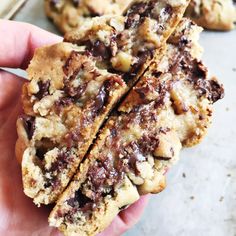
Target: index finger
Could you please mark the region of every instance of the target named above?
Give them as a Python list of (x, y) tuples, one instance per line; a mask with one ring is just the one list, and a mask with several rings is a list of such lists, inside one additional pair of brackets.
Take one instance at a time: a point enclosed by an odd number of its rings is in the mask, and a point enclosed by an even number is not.
[(27, 68), (30, 61), (36, 48), (40, 47), (44, 45), (48, 45), (56, 43), (62, 41), (62, 38), (54, 34), (50, 33), (35, 26), (25, 23), (4, 20), (0, 20), (0, 67), (20, 68), (23, 69)]

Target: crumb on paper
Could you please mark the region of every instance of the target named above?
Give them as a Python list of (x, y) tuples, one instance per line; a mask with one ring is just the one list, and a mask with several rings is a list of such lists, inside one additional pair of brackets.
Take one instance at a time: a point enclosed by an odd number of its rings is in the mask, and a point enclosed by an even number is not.
[(230, 108), (226, 107), (226, 111), (229, 111), (229, 109)]
[(231, 176), (230, 172), (228, 175), (227, 173), (227, 177), (231, 177)]
[(222, 195), (219, 200), (219, 202), (221, 202), (225, 199), (224, 198)]
[(232, 68), (233, 72), (236, 72), (236, 68)]
[(191, 196), (190, 199), (193, 200), (196, 198), (193, 196)]
[(183, 178), (186, 178), (186, 174), (184, 172), (182, 175)]

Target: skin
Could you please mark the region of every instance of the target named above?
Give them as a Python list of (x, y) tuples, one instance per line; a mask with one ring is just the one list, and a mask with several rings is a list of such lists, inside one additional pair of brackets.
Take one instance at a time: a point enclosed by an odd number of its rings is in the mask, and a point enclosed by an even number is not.
[[(24, 195), (22, 185), (20, 164), (15, 160), (15, 145), (17, 137), (16, 130), (16, 119), (22, 111), (20, 99), (21, 89), (24, 79), (0, 69), (0, 156), (1, 160), (0, 171), (0, 235), (14, 235), (18, 236), (29, 235), (34, 235), (38, 236), (45, 235), (61, 235), (56, 229), (48, 226), (47, 218), (53, 206), (43, 206), (39, 209), (33, 204), (32, 200), (28, 198)], [(25, 69), (27, 68), (32, 57), (35, 49), (43, 45), (51, 44), (62, 41), (62, 38), (42, 30), (34, 26), (28, 24), (8, 21), (0, 20), (0, 67), (5, 67)], [(117, 236), (122, 234), (134, 225), (139, 219), (148, 201), (148, 196), (142, 196), (140, 200), (119, 214), (108, 228), (103, 232), (98, 236)]]

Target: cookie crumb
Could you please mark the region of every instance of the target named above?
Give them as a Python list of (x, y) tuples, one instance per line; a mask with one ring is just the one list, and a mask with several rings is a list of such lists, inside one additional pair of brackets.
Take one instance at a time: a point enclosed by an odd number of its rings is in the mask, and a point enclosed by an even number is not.
[(232, 71), (235, 72), (236, 72), (236, 68), (232, 68)]
[(227, 177), (231, 177), (231, 174), (227, 174)]
[(182, 175), (183, 178), (186, 178), (186, 174), (184, 172)]
[(196, 198), (193, 196), (191, 196), (190, 199), (193, 200)]
[(221, 202), (225, 199), (224, 198), (222, 195), (219, 200), (219, 202)]
[(229, 111), (229, 109), (230, 108), (226, 107), (226, 111)]

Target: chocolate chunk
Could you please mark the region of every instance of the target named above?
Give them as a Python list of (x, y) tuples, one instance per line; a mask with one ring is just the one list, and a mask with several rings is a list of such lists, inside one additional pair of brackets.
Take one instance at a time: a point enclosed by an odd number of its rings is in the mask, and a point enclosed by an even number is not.
[(130, 13), (125, 23), (125, 29), (128, 29), (132, 27), (133, 28), (137, 25), (139, 20), (140, 20), (140, 15), (133, 13), (131, 15)]
[(53, 11), (59, 12), (61, 9), (62, 5), (62, 1), (60, 0), (50, 0), (50, 6)]
[(139, 51), (137, 56), (138, 58), (138, 62), (135, 66), (135, 67), (134, 71), (137, 72), (140, 68), (141, 67), (145, 64), (148, 59), (152, 59), (154, 55), (154, 50), (152, 49), (148, 49), (150, 50), (140, 51)]
[(164, 14), (166, 14), (170, 15), (172, 13), (173, 9), (171, 5), (167, 5), (164, 10)]
[(163, 128), (165, 127), (161, 127), (159, 130), (160, 133), (166, 134), (171, 131), (171, 129), (167, 127)]
[(143, 22), (143, 18), (146, 17), (151, 17), (152, 15), (152, 10), (154, 9), (156, 2), (157, 1), (149, 1), (148, 3), (146, 2), (140, 2), (133, 4), (126, 14), (125, 15), (127, 16), (125, 24), (125, 27), (126, 29), (133, 28), (137, 27), (139, 24)]
[(129, 10), (127, 14), (127, 18), (125, 24), (125, 28), (128, 29), (132, 27), (133, 28), (138, 24), (140, 19), (142, 13), (143, 14), (145, 12), (146, 8), (146, 3), (142, 2), (138, 2), (140, 3), (133, 4), (131, 8)]
[[(133, 141), (129, 143), (125, 148), (124, 146), (124, 152), (123, 150), (122, 154), (124, 157), (124, 159), (128, 159), (129, 170), (131, 170), (137, 175), (141, 174), (140, 173), (137, 167), (137, 163), (146, 161), (147, 156), (149, 155), (153, 155), (153, 153), (158, 146), (159, 144), (159, 139), (158, 139), (156, 134), (148, 134), (150, 135), (145, 135), (140, 139), (137, 141)], [(123, 166), (123, 171), (125, 171), (125, 169)]]
[(156, 77), (154, 78), (159, 78), (162, 74), (162, 72), (158, 71), (153, 71), (152, 74), (152, 76)]
[(41, 161), (44, 160), (44, 157), (48, 150), (46, 149), (48, 148), (41, 147), (39, 148), (37, 148), (36, 151), (36, 155)]
[(39, 90), (37, 94), (35, 94), (35, 98), (36, 97), (40, 100), (44, 97), (48, 95), (49, 95), (49, 93), (50, 81), (42, 82), (44, 81), (39, 81), (38, 84)]
[(80, 130), (80, 128), (78, 127), (74, 129), (67, 134), (66, 134), (65, 138), (65, 142), (67, 146), (67, 148), (77, 147), (78, 146), (78, 142), (82, 140), (82, 136)]
[(193, 59), (192, 65), (192, 67), (190, 63), (191, 69), (191, 71), (193, 76), (193, 80), (199, 80), (197, 79), (201, 78), (205, 79), (207, 76), (207, 68), (201, 63), (203, 62), (199, 62), (195, 59), (194, 61)]
[(96, 163), (89, 168), (88, 173), (88, 182), (91, 187), (92, 195), (91, 197), (95, 203), (99, 202), (101, 198), (109, 194), (112, 194), (115, 185), (118, 184), (123, 177), (124, 171), (123, 173), (122, 165), (119, 160), (116, 164), (112, 158), (107, 156), (103, 157), (96, 161)]
[(112, 128), (110, 132), (111, 132), (111, 136), (114, 137), (118, 136), (117, 135), (117, 129), (116, 128)]
[(110, 90), (113, 83), (110, 79), (108, 80), (106, 80), (100, 89), (99, 92), (95, 98), (94, 103), (94, 113), (100, 113), (108, 101), (109, 95)]
[(21, 118), (23, 122), (24, 127), (27, 134), (29, 140), (31, 140), (33, 136), (35, 129), (35, 117), (32, 117), (30, 116), (25, 115), (21, 117)]
[(149, 155), (147, 154), (152, 154), (154, 151), (159, 145), (159, 137), (158, 139), (157, 134), (148, 134), (150, 135), (145, 135), (140, 139), (138, 143), (139, 149), (140, 149), (142, 154), (145, 156)]
[(54, 172), (54, 171), (58, 172), (58, 173), (63, 171), (63, 170), (67, 168), (67, 167), (74, 159), (72, 154), (68, 151), (60, 151), (57, 158), (55, 162), (53, 163), (52, 164), (49, 170), (49, 172)]
[(87, 203), (91, 203), (92, 202), (91, 199), (90, 199), (84, 195), (80, 189), (79, 189), (75, 192), (75, 196), (72, 198), (68, 200), (67, 199), (67, 204), (71, 206), (71, 207), (75, 207), (79, 205), (79, 208), (83, 208)]
[(59, 100), (55, 102), (55, 108), (57, 113), (60, 113), (63, 108), (66, 107), (67, 107), (73, 104), (73, 98), (69, 98), (65, 97), (64, 98), (60, 98)]
[(186, 45), (188, 45), (190, 41), (189, 40), (186, 36), (182, 36), (179, 43), (181, 45), (179, 45), (182, 49), (182, 47), (186, 47)]
[(55, 7), (57, 5), (62, 1), (60, 0), (50, 0), (50, 3), (51, 7)]
[(81, 84), (81, 85), (77, 87), (73, 87), (69, 81), (72, 79), (69, 78), (66, 82), (65, 80), (65, 85), (64, 90), (66, 94), (73, 98), (77, 100), (81, 98), (85, 91), (87, 87), (87, 83)]
[(224, 89), (218, 82), (214, 80), (211, 80), (209, 81), (210, 85), (210, 92), (209, 99), (214, 103), (219, 100), (223, 98), (224, 96)]
[(95, 43), (87, 42), (87, 46), (86, 49), (91, 52), (91, 54), (95, 57), (100, 57), (106, 60), (106, 59), (110, 59), (112, 55), (111, 48), (111, 47), (105, 45), (102, 41), (98, 40)]
[(72, 2), (75, 7), (79, 7), (80, 3), (80, 0), (72, 0)]
[(155, 156), (155, 159), (163, 161), (167, 161), (171, 160), (171, 157), (165, 157), (159, 156)]

